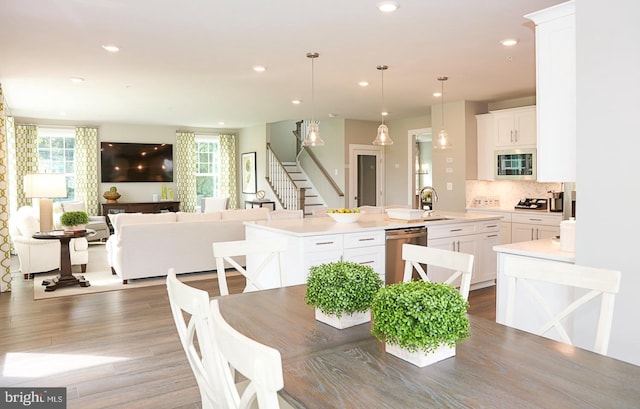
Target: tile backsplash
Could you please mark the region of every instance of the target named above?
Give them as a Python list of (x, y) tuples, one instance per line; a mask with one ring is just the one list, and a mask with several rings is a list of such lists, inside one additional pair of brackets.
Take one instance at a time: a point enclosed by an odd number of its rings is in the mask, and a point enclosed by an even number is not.
[[(520, 199), (525, 198), (549, 198), (549, 190), (560, 191), (563, 189), (562, 183), (543, 183), (532, 181), (488, 181), (468, 180), (466, 183), (466, 207), (477, 207), (477, 202), (474, 206), (474, 199), (482, 197), (487, 198), (487, 205), (493, 207), (498, 207), (506, 209), (513, 209)], [(495, 205), (499, 203), (499, 207)]]

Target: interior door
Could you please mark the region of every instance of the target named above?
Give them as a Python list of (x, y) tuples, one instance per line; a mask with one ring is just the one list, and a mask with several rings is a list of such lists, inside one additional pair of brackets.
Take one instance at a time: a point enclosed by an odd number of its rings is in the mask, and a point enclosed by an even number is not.
[(349, 184), (349, 199), (348, 204), (351, 208), (365, 205), (374, 206), (380, 206), (384, 205), (384, 152), (382, 147), (366, 145), (350, 145), (350, 158), (349, 167), (350, 171)]

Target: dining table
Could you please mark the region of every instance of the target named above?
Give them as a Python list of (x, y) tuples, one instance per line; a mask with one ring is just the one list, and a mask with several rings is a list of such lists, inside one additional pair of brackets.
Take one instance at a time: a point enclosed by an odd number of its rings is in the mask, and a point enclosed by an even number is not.
[(371, 322), (344, 329), (337, 329), (315, 320), (314, 308), (305, 303), (305, 284), (287, 287), (217, 297), (224, 319), (242, 334), (278, 350), (281, 354), (284, 385), (281, 396), (295, 408), (376, 408), (491, 408), (495, 409), (552, 408), (640, 408), (640, 366), (635, 365), (503, 325), (481, 317), (470, 315), (470, 337), (456, 345), (456, 356), (421, 368), (385, 352), (385, 345), (371, 334)]

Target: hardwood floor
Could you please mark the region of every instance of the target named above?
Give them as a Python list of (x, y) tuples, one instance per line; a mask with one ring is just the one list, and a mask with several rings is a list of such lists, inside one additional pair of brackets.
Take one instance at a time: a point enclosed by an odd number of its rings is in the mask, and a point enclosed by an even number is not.
[[(67, 387), (68, 409), (121, 408), (179, 409), (200, 408), (200, 398), (197, 386), (180, 344), (171, 315), (165, 286), (158, 286), (33, 301), (33, 284), (39, 285), (38, 278), (26, 282), (17, 272), (14, 276), (12, 293), (0, 293), (0, 326), (1, 386), (32, 387)], [(470, 292), (470, 313), (495, 320), (495, 287)], [(217, 280), (210, 279), (188, 283), (213, 295), (218, 295)], [(228, 277), (230, 293), (240, 293), (244, 285), (243, 276)]]

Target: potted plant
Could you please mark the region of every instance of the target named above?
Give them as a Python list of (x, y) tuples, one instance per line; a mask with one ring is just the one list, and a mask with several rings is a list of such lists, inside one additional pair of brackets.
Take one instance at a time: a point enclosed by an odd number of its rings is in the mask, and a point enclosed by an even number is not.
[(390, 285), (379, 290), (373, 300), (371, 309), (373, 318), (372, 334), (385, 343), (386, 351), (421, 367), (437, 362), (455, 355), (455, 345), (469, 336), (469, 323), (467, 315), (468, 302), (462, 297), (458, 290), (449, 284), (420, 281), (413, 281)]
[(371, 321), (371, 315), (369, 310), (375, 294), (382, 287), (383, 282), (378, 274), (374, 271), (372, 267), (352, 262), (340, 261), (310, 267), (305, 298), (307, 304), (314, 306), (316, 319), (327, 324), (341, 329)]
[(65, 230), (81, 230), (85, 229), (86, 225), (89, 221), (89, 218), (87, 213), (83, 211), (70, 211), (62, 213), (60, 220), (60, 225), (64, 226)]

